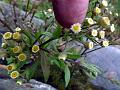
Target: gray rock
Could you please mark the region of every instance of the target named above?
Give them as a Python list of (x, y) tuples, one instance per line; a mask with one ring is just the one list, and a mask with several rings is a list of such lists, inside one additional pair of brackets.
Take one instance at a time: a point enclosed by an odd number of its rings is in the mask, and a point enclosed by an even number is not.
[[(13, 12), (13, 6), (9, 4), (5, 3), (1, 1), (0, 2), (0, 7), (2, 10), (4, 14), (4, 16), (3, 15), (0, 11), (0, 19), (3, 19), (1, 20), (6, 21), (9, 26), (14, 30), (16, 28), (16, 24), (19, 26), (23, 28), (26, 28), (26, 23), (27, 25), (30, 24), (29, 22), (31, 18), (31, 14), (29, 15), (28, 16), (23, 22), (22, 18), (25, 16), (25, 12), (21, 10), (20, 11), (17, 7), (15, 8), (16, 14), (16, 20), (17, 20), (15, 25), (14, 21), (15, 19), (14, 15), (15, 16)], [(44, 21), (34, 17), (31, 23), (31, 25), (34, 25), (34, 27), (40, 27), (42, 23), (43, 25), (44, 23)], [(8, 29), (1, 24), (0, 25), (0, 32), (4, 32), (9, 31)], [(4, 18), (5, 15), (6, 19)]]
[(93, 52), (87, 54), (87, 60), (91, 63), (96, 65), (100, 67), (103, 73), (102, 75), (98, 76), (96, 80), (92, 80), (91, 82), (96, 85), (102, 87), (106, 88), (108, 90), (120, 90), (120, 86), (117, 85), (112, 83), (109, 79), (112, 79), (113, 78), (120, 81), (120, 49), (119, 49), (115, 47), (109, 46), (110, 47), (103, 48)]
[(28, 85), (32, 87), (28, 87), (27, 85), (25, 87), (25, 84), (21, 85), (21, 86), (16, 84), (14, 80), (10, 79), (5, 79), (7, 80), (3, 79), (0, 79), (0, 90), (57, 90), (49, 85), (45, 84), (44, 83), (33, 80), (30, 80), (30, 82), (26, 84), (28, 84), (30, 84)]

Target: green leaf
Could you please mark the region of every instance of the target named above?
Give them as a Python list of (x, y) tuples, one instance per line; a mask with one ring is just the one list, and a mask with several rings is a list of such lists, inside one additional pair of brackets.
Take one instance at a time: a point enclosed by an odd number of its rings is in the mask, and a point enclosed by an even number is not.
[[(25, 74), (26, 79), (29, 80), (34, 77), (37, 72), (38, 74), (37, 70), (38, 71), (37, 69), (40, 63), (39, 64), (39, 60), (37, 60), (37, 61), (32, 64), (32, 65), (27, 67), (27, 68), (23, 74), (24, 76)], [(22, 65), (26, 63), (27, 62), (23, 62), (23, 64), (21, 61), (21, 65)], [(19, 66), (19, 68), (20, 68), (20, 67)]]
[(66, 65), (65, 68), (64, 72), (65, 74), (65, 87), (67, 87), (69, 83), (70, 79), (70, 71), (68, 65)]
[(5, 59), (7, 60), (7, 64), (10, 64), (14, 62), (15, 58), (11, 56), (12, 57)]
[(49, 78), (50, 72), (50, 63), (48, 58), (46, 57), (49, 57), (45, 54), (47, 53), (41, 52), (41, 66), (44, 78), (45, 82), (47, 82)]
[(79, 54), (69, 53), (67, 55), (68, 60), (69, 59), (77, 59), (81, 57), (80, 52)]
[(101, 74), (101, 72), (99, 68), (99, 67), (96, 66), (96, 65), (83, 62), (81, 63), (83, 67), (83, 70), (87, 76), (93, 79), (94, 79), (99, 75), (97, 74)]
[(61, 26), (57, 26), (56, 30), (53, 32), (53, 37), (56, 38), (60, 37), (60, 36), (62, 32), (62, 30)]

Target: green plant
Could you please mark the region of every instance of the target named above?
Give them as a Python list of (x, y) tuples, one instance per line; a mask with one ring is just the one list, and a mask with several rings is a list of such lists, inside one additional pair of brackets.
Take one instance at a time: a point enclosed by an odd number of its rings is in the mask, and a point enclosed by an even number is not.
[[(99, 49), (105, 47), (112, 43), (104, 37), (112, 34), (110, 33), (115, 31), (115, 27), (114, 23), (110, 23), (110, 20), (114, 22), (114, 17), (111, 17), (111, 12), (113, 16), (118, 17), (113, 12), (114, 8), (115, 7), (111, 8), (111, 3), (108, 4), (110, 5), (106, 5), (107, 1), (104, 3), (97, 0), (94, 0), (90, 1), (90, 6), (88, 11), (87, 16), (83, 24), (76, 23), (69, 28), (67, 29), (63, 28), (63, 27), (56, 23), (54, 16), (53, 11), (50, 12), (42, 9), (36, 14), (38, 6), (30, 6), (33, 7), (29, 9), (29, 2), (27, 3), (26, 8), (26, 12), (25, 16), (22, 17), (23, 22), (29, 14), (33, 14), (29, 22), (30, 24), (34, 16), (41, 18), (44, 20), (44, 24), (35, 29), (34, 30), (32, 26), (27, 28), (26, 29), (21, 27), (23, 25), (16, 25), (16, 29), (9, 29), (10, 31), (3, 34), (3, 41), (2, 46), (3, 50), (2, 54), (0, 54), (1, 57), (5, 57), (8, 63), (7, 68), (9, 74), (10, 74), (11, 78), (16, 79), (24, 78), (28, 80), (32, 78), (43, 78), (40, 80), (44, 80), (47, 84), (47, 81), (52, 81), (56, 83), (55, 81), (58, 81), (59, 85), (57, 86), (61, 86), (65, 89), (68, 85), (69, 87), (69, 82), (74, 76), (78, 75), (85, 76), (86, 80), (89, 78), (95, 79), (100, 73), (101, 75), (101, 70), (96, 66), (87, 62), (84, 57), (85, 54), (94, 51), (93, 47), (95, 46), (99, 46), (101, 47), (96, 49)], [(70, 44), (70, 43), (75, 44), (77, 48)], [(78, 46), (82, 47), (78, 49)], [(92, 50), (88, 51), (86, 51), (90, 49)], [(16, 8), (16, 4), (12, 4), (15, 5)], [(48, 7), (50, 6), (52, 5), (48, 5)], [(54, 73), (57, 72), (59, 73)]]

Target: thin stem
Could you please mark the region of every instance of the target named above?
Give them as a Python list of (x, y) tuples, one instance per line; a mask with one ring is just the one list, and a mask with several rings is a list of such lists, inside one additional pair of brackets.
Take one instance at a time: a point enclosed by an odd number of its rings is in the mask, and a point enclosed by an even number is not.
[(30, 0), (28, 0), (27, 3), (26, 10), (25, 8), (26, 13), (25, 11), (24, 21), (25, 19), (28, 15), (27, 14), (30, 3)]

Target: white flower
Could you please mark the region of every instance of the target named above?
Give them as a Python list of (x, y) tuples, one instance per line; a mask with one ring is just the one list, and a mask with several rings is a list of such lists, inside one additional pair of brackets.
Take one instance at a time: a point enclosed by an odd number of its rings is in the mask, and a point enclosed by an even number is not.
[(106, 0), (102, 0), (101, 5), (103, 7), (107, 7), (108, 5), (108, 1)]
[(73, 24), (71, 27), (71, 30), (75, 33), (79, 33), (81, 30), (81, 24), (79, 23), (75, 23), (77, 24)]
[(96, 14), (100, 14), (101, 13), (101, 9), (98, 7), (97, 6), (94, 10), (95, 15)]
[(51, 9), (46, 10), (50, 13), (54, 11)]
[(99, 37), (103, 39), (104, 37), (105, 39), (105, 31), (99, 31)]
[(91, 31), (91, 35), (95, 37), (96, 36), (98, 35), (98, 31), (94, 29)]
[(15, 29), (16, 32), (20, 32), (21, 30), (22, 29), (18, 27)]
[(109, 41), (108, 40), (104, 40), (103, 42), (102, 40), (102, 45), (105, 47), (109, 46)]
[(93, 25), (94, 23), (93, 19), (91, 18), (86, 18), (86, 21), (88, 25)]
[(113, 23), (110, 27), (111, 32), (114, 32), (115, 30), (115, 25)]

